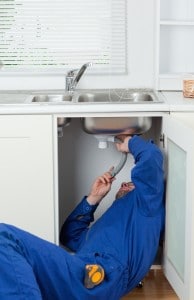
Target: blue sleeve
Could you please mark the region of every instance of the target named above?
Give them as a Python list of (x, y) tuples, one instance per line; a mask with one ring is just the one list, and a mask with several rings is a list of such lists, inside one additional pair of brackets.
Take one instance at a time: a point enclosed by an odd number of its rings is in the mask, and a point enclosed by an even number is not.
[(94, 213), (98, 205), (90, 205), (87, 201), (85, 196), (82, 200), (76, 207), (73, 211), (67, 218), (64, 223), (61, 229), (60, 236), (60, 240), (61, 244), (65, 246), (71, 250), (75, 252), (79, 250), (84, 242), (85, 242), (87, 233), (91, 222), (94, 221)]
[(144, 215), (151, 216), (156, 215), (163, 205), (164, 182), (163, 163), (163, 156), (160, 150), (151, 140), (147, 141), (138, 136), (134, 136), (133, 138), (129, 140), (129, 149), (135, 160), (135, 166), (132, 170), (131, 175), (131, 179), (135, 186), (135, 191), (137, 195), (139, 208)]

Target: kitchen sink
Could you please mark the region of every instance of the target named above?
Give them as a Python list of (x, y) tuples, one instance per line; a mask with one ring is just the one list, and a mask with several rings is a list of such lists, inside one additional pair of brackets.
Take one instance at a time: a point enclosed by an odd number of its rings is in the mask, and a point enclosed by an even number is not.
[(135, 117), (131, 116), (129, 117), (89, 117), (81, 118), (82, 129), (87, 133), (91, 134), (100, 135), (108, 135), (129, 134), (141, 134), (147, 131), (151, 128), (152, 122), (152, 118), (148, 116), (139, 116)]
[[(149, 104), (160, 103), (164, 101), (160, 98), (154, 90), (148, 89), (98, 89), (90, 90), (78, 90), (72, 94), (66, 93), (61, 94), (43, 93), (37, 94), (33, 94), (31, 100), (32, 103), (47, 104), (63, 104), (67, 103), (78, 104), (101, 104), (105, 103), (116, 104), (132, 104), (136, 105), (141, 104)], [(88, 117), (80, 118), (82, 128), (86, 133), (98, 135), (107, 135), (130, 134), (141, 134), (147, 131), (151, 128), (152, 122), (152, 118), (148, 116), (131, 116), (127, 117)], [(58, 118), (58, 126), (67, 126), (70, 122), (70, 118)]]
[[(92, 134), (99, 135), (103, 135), (136, 134), (141, 134), (147, 131), (151, 128), (152, 122), (152, 118), (149, 116), (131, 116), (129, 117), (89, 117), (81, 118), (82, 129), (87, 133)], [(109, 90), (92, 90), (80, 93), (77, 100), (78, 103), (108, 103), (137, 104), (150, 104), (164, 102), (154, 91), (149, 89), (111, 89)]]
[(163, 102), (163, 99), (159, 98), (155, 91), (150, 89), (98, 89), (94, 90), (79, 90), (73, 93), (54, 94), (48, 93), (33, 94), (30, 102), (33, 103), (57, 104), (74, 103), (74, 104), (78, 103), (79, 104), (83, 103), (88, 104), (94, 103), (95, 104), (100, 103), (98, 104), (108, 103), (115, 104), (119, 103), (126, 104), (150, 104), (159, 103)]
[(143, 89), (111, 89), (109, 90), (101, 90), (87, 91), (84, 93), (80, 93), (77, 99), (78, 104), (79, 103), (120, 103), (139, 104), (144, 104), (149, 103), (147, 104), (158, 103), (163, 102), (156, 94), (153, 90)]
[[(149, 116), (131, 116), (127, 117), (89, 117), (81, 118), (82, 129), (87, 133), (97, 135), (103, 135), (136, 134), (141, 134), (147, 131), (151, 128), (152, 122), (152, 118)], [(109, 103), (114, 104), (118, 103), (127, 104), (147, 104), (145, 105), (163, 102), (162, 98), (159, 98), (156, 92), (150, 89), (110, 89), (108, 90), (92, 90), (80, 93), (78, 96), (77, 101), (79, 103), (85, 103), (90, 104), (95, 103)]]
[(39, 94), (41, 95), (37, 94), (39, 95), (34, 95), (31, 102), (34, 103), (61, 103), (68, 102), (72, 101), (72, 95), (60, 94)]

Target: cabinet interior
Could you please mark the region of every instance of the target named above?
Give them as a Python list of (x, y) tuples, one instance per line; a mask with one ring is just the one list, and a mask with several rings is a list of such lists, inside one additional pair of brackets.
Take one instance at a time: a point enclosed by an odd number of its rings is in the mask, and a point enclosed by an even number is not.
[(162, 0), (160, 3), (160, 14), (161, 20), (174, 20), (179, 21), (194, 20), (194, 4), (193, 0)]
[(194, 26), (169, 25), (161, 26), (160, 43), (160, 74), (182, 74), (182, 77), (186, 73), (191, 73), (194, 69), (194, 61), (193, 57), (194, 49), (194, 44), (193, 40), (194, 32)]
[[(58, 154), (59, 176), (59, 227), (60, 229), (65, 218), (80, 201), (84, 195), (88, 194), (91, 185), (96, 177), (108, 170), (112, 166), (117, 165), (120, 160), (120, 154), (115, 148), (114, 144), (110, 143), (107, 149), (99, 149), (97, 141), (94, 136), (86, 133), (82, 130), (80, 120), (79, 118), (72, 118), (69, 126), (63, 128), (63, 136), (58, 138)], [(127, 161), (121, 172), (116, 177), (116, 179), (110, 192), (102, 202), (96, 211), (95, 218), (96, 219), (110, 206), (119, 187), (122, 182), (130, 180), (130, 170), (134, 164), (132, 155), (128, 155)], [(142, 135), (144, 137), (153, 140), (156, 144), (160, 145), (161, 124), (161, 117), (152, 117), (152, 126), (149, 131)], [(160, 252), (157, 256), (160, 257)]]
[[(58, 138), (58, 153), (59, 161), (58, 159), (59, 169), (59, 212), (60, 226), (64, 218), (81, 199), (85, 195), (89, 192), (89, 189), (94, 179), (106, 171), (112, 166), (117, 165), (120, 159), (120, 154), (116, 149), (113, 143), (109, 143), (108, 149), (99, 149), (96, 138), (92, 135), (84, 132), (81, 127), (80, 118), (72, 118), (69, 126), (63, 128), (63, 136)], [(99, 214), (110, 204), (121, 182), (130, 179), (130, 169), (133, 165), (133, 159), (131, 155), (128, 155), (127, 161), (124, 167), (118, 175), (110, 194), (101, 206)], [(155, 143), (159, 145), (159, 142), (161, 130), (161, 117), (152, 117), (152, 126), (149, 131), (142, 135), (144, 137), (153, 139)]]
[(159, 44), (158, 49), (159, 49), (158, 66), (158, 88), (165, 90), (182, 90), (182, 83), (184, 76), (194, 72), (194, 62), (193, 58), (194, 48), (194, 43), (193, 39), (194, 33), (194, 4), (193, 0), (160, 0), (159, 11), (159, 36), (158, 40)]

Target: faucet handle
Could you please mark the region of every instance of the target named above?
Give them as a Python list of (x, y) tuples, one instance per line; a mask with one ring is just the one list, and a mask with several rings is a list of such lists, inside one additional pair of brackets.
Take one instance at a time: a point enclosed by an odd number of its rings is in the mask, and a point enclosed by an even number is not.
[(92, 62), (89, 62), (85, 63), (82, 67), (88, 68), (86, 67), (90, 67), (94, 64)]
[(74, 77), (79, 70), (80, 69), (73, 69), (68, 71), (66, 76), (69, 77)]

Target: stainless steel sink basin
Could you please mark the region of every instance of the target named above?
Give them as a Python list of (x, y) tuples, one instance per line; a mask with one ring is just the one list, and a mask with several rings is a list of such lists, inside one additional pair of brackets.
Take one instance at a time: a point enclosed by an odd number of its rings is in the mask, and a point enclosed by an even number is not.
[[(81, 122), (83, 130), (87, 133), (91, 134), (100, 135), (107, 135), (130, 134), (141, 134), (147, 131), (151, 128), (152, 122), (152, 118), (148, 116), (132, 116), (128, 117), (89, 117), (81, 118)], [(153, 90), (147, 89), (112, 89), (108, 90), (92, 90), (80, 93), (77, 100), (78, 103), (108, 103), (137, 104), (151, 104), (163, 102), (157, 95)]]
[(100, 135), (108, 135), (129, 134), (141, 134), (147, 131), (151, 128), (152, 122), (152, 118), (150, 117), (139, 116), (137, 117), (91, 117), (81, 118), (81, 122), (83, 130), (87, 133), (91, 134)]
[(52, 103), (62, 103), (72, 101), (72, 95), (60, 94), (41, 94), (39, 95), (34, 95), (32, 99), (32, 103), (49, 103), (47, 102)]
[[(63, 104), (63, 103), (72, 101), (72, 95), (60, 94), (37, 94), (39, 95), (34, 95), (31, 101), (31, 103), (37, 103), (56, 104)], [(71, 118), (61, 117), (60, 116), (57, 120), (57, 123), (59, 127), (62, 127), (67, 126), (70, 124)]]
[(156, 94), (153, 90), (143, 89), (113, 89), (111, 90), (101, 90), (89, 91), (84, 93), (80, 93), (77, 100), (80, 103), (125, 103), (138, 104), (142, 104), (149, 103), (147, 104), (163, 102)]

